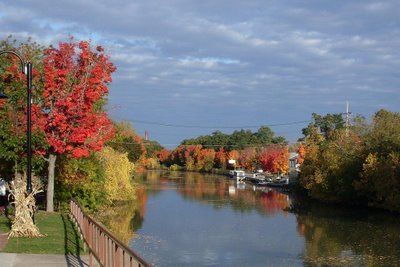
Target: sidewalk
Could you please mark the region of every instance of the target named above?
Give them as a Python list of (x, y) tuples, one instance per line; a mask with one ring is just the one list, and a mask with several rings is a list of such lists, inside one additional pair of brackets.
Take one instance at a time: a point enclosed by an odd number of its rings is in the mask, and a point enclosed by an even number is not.
[(77, 267), (81, 267), (88, 266), (89, 256), (85, 255), (80, 257), (76, 257), (75, 255), (64, 255), (42, 254), (28, 254), (6, 253), (0, 253), (0, 262), (2, 267), (26, 267), (24, 266), (33, 267), (41, 267), (39, 266), (48, 267), (52, 266), (59, 267), (70, 266)]

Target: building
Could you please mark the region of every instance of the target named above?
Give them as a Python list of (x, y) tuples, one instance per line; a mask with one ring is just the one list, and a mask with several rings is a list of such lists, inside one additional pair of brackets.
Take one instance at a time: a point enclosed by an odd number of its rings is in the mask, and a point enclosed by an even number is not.
[(289, 175), (290, 183), (292, 183), (296, 181), (298, 177), (298, 175), (300, 171), (299, 166), (300, 168), (300, 164), (298, 164), (297, 159), (299, 155), (297, 154), (299, 153), (291, 152), (289, 155)]

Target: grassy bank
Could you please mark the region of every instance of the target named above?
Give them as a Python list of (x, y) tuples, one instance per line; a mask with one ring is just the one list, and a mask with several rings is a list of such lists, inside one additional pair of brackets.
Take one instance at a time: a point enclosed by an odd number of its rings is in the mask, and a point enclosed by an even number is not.
[[(36, 224), (39, 228), (41, 233), (47, 236), (40, 238), (11, 238), (2, 252), (23, 253), (50, 254), (73, 254), (78, 255), (82, 253), (83, 244), (79, 237), (78, 233), (73, 224), (66, 214), (38, 212), (35, 217)], [(0, 216), (0, 231), (5, 232), (9, 231), (11, 225), (9, 219), (3, 216)]]

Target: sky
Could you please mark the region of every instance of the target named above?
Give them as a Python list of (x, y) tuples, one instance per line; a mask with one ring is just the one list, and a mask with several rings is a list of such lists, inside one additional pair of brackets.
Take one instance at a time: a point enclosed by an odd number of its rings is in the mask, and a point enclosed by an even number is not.
[[(108, 112), (113, 119), (131, 121), (139, 134), (148, 131), (151, 138), (168, 147), (175, 147), (182, 139), (210, 133), (218, 129), (228, 133), (248, 125), (254, 132), (261, 125), (275, 125), (310, 120), (312, 112), (323, 114), (344, 112), (346, 99), (350, 104), (350, 112), (369, 117), (381, 108), (400, 111), (400, 1), (373, 1), (289, 0), (285, 1), (187, 0), (139, 1), (125, 0), (71, 0), (67, 1), (39, 0), (0, 0), (0, 39), (10, 35), (22, 41), (29, 37), (44, 45), (66, 41), (71, 35), (80, 40), (91, 39), (92, 43), (104, 46), (112, 61), (117, 67), (110, 89)], [(270, 126), (276, 133), (294, 142), (301, 135), (301, 130), (308, 122), (303, 122), (282, 126)], [(189, 127), (174, 127), (156, 124), (181, 125)]]

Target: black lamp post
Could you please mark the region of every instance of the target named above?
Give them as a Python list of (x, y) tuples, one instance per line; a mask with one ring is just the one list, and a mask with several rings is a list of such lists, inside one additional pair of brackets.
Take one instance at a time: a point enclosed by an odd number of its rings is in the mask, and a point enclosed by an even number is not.
[[(31, 142), (31, 109), (32, 87), (32, 63), (30, 62), (25, 63), (22, 58), (19, 54), (13, 51), (0, 51), (0, 55), (5, 54), (11, 54), (15, 56), (20, 60), (21, 66), (21, 72), (26, 75), (27, 87), (27, 139), (26, 143), (27, 157), (27, 186), (26, 190), (28, 194), (32, 192), (32, 185), (31, 180), (32, 170), (31, 161), (32, 157)], [(8, 97), (0, 91), (0, 99), (4, 99)]]

